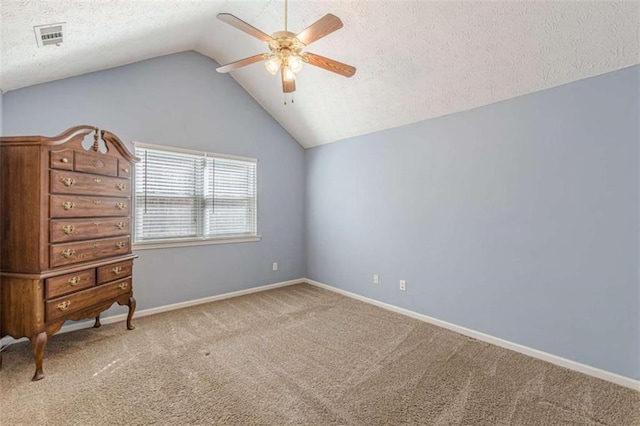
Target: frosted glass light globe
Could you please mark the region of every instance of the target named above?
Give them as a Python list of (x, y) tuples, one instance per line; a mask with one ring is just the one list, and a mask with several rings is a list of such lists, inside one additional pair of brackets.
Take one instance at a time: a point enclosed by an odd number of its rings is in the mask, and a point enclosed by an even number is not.
[(287, 81), (291, 81), (295, 80), (295, 74), (289, 67), (285, 67), (284, 70), (284, 80)]
[(271, 58), (265, 62), (265, 67), (268, 72), (273, 75), (274, 75), (278, 72), (281, 62), (280, 58), (276, 57)]
[(288, 60), (288, 65), (291, 70), (295, 73), (299, 72), (302, 69), (303, 63), (302, 59), (298, 56), (290, 56)]

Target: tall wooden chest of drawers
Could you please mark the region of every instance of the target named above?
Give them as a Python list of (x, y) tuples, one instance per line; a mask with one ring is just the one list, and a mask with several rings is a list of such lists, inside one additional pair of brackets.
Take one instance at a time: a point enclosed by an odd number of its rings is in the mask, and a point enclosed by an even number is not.
[[(131, 173), (133, 165), (137, 160), (114, 134), (91, 126), (77, 126), (56, 137), (0, 137), (0, 336), (31, 339), (36, 369), (33, 381), (44, 377), (42, 366), (47, 337), (59, 331), (65, 321), (95, 318), (95, 328), (100, 326), (100, 313), (115, 303), (128, 306), (127, 329), (134, 329), (131, 322), (135, 309), (132, 275), (134, 256), (131, 251), (131, 216), (132, 190)], [(90, 138), (84, 138), (93, 133), (93, 144)]]

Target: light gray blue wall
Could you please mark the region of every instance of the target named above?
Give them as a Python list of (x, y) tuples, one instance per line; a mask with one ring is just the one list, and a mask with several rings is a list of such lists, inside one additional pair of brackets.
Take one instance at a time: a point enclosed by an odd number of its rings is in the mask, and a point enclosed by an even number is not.
[[(625, 376), (640, 379), (639, 256), (639, 92), (640, 66), (623, 70), (468, 111), (347, 140), (306, 151), (307, 177), (307, 273), (311, 279)], [(407, 280), (407, 292), (398, 291), (398, 280)], [(372, 274), (380, 273), (380, 285), (372, 284)]]
[[(135, 264), (135, 292), (139, 310), (303, 277), (305, 273), (303, 200), (304, 186), (304, 151), (230, 76), (217, 73), (215, 62), (195, 52), (184, 52), (108, 70), (9, 92), (4, 95), (4, 131), (6, 135), (23, 135), (32, 134), (55, 135), (74, 125), (89, 124), (112, 131), (128, 144), (133, 140), (258, 158), (259, 202), (258, 232), (263, 236), (260, 242), (138, 251), (139, 258)], [(118, 307), (111, 310), (107, 315), (127, 311)], [(279, 271), (272, 272), (273, 261), (279, 262)]]
[(4, 135), (3, 134), (3, 95), (1, 91), (0, 92), (0, 136)]
[[(126, 143), (135, 140), (259, 158), (259, 231), (264, 239), (255, 243), (140, 251), (136, 266), (136, 295), (141, 309), (203, 297), (304, 276), (421, 313), (634, 378), (640, 378), (638, 260), (640, 161), (638, 117), (639, 66), (470, 111), (310, 149), (305, 154), (298, 144), (228, 76), (215, 73), (216, 63), (192, 51), (6, 93), (0, 119), (4, 135), (33, 134), (54, 135), (75, 124), (93, 124), (117, 133)], [(407, 279), (407, 293), (397, 291), (398, 279)], [(373, 286), (371, 274), (380, 273), (381, 284)], [(271, 261), (279, 261), (280, 271), (271, 272)], [(108, 314), (125, 312), (123, 308), (113, 308)]]

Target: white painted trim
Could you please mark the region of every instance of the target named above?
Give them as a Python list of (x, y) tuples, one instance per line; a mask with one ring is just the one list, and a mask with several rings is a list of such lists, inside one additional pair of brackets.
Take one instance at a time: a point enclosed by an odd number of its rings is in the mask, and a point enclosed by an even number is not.
[(189, 240), (175, 240), (160, 242), (162, 241), (154, 242), (139, 242), (132, 245), (132, 251), (153, 249), (172, 248), (176, 247), (199, 246), (205, 245), (226, 244), (252, 242), (257, 242), (261, 240), (261, 235), (256, 236), (223, 238), (214, 238), (202, 239), (204, 238)]
[(222, 154), (204, 151), (195, 150), (170, 146), (153, 144), (137, 141), (133, 141), (132, 145), (137, 148), (146, 149), (152, 149), (173, 152), (193, 155), (211, 157), (228, 159), (254, 163), (259, 163), (257, 158), (226, 154)]
[(572, 370), (629, 388), (640, 391), (640, 381), (600, 369), (519, 344), (444, 321), (422, 314), (343, 290), (329, 285), (305, 278), (304, 282), (311, 285), (335, 292), (348, 297), (431, 324), (450, 330), (469, 337), (501, 347), (535, 358)]
[[(133, 319), (142, 317), (175, 310), (226, 299), (264, 291), (302, 283), (306, 281), (301, 278), (251, 288), (222, 294), (158, 307), (136, 311)], [(93, 327), (93, 321), (86, 321), (63, 326), (58, 333), (64, 333)], [(101, 319), (101, 324), (108, 324), (125, 321), (128, 314), (121, 314), (102, 318)], [(16, 339), (6, 336), (0, 340), (0, 349), (15, 343), (28, 340), (26, 338)]]

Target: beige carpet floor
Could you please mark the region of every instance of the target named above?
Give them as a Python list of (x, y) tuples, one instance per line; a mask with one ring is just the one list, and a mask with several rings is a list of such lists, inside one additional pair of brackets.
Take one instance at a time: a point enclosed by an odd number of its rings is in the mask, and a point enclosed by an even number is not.
[(4, 364), (0, 376), (0, 425), (200, 425), (223, 424), (260, 425), (387, 425), (406, 424), (457, 425), (640, 425), (640, 393), (568, 370), (307, 285), (302, 284), (137, 319), (137, 329), (128, 333), (122, 323), (53, 336), (48, 343), (45, 361), (46, 378), (38, 383), (29, 381), (34, 370), (28, 344), (14, 344), (4, 352)]

